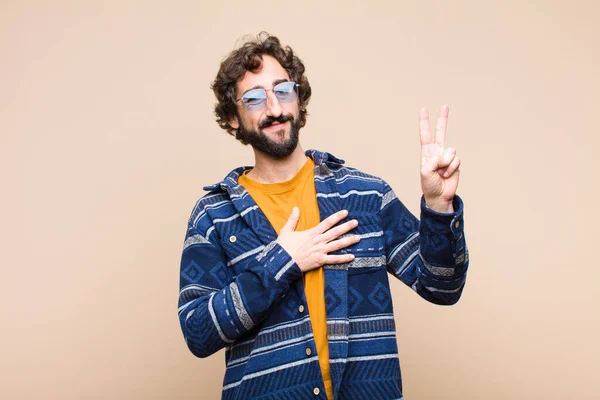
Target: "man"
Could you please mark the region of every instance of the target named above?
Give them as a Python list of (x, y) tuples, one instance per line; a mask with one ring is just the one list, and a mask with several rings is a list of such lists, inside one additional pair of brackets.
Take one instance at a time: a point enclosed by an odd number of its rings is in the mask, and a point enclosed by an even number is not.
[(302, 64), (289, 47), (283, 48), (276, 37), (261, 35), (232, 52), (223, 62), (212, 86), (218, 101), (214, 109), (219, 125), (254, 150), (256, 166), (235, 168), (221, 183), (204, 188), (210, 192), (198, 201), (189, 220), (181, 264), (179, 318), (187, 345), (195, 356), (206, 357), (225, 347), (226, 365), (222, 399), (401, 399), (402, 389), (388, 272), (403, 281), (429, 302), (449, 305), (458, 301), (465, 283), (468, 257), (463, 231), (463, 204), (456, 194), (460, 162), (453, 149), (443, 149), (448, 109), (443, 106), (434, 140), (430, 132), (427, 110), (420, 111), (422, 178), (421, 223), (405, 208), (385, 181), (343, 165), (343, 161), (327, 153), (311, 150), (304, 152), (299, 142), (299, 132), (306, 122), (306, 108), (312, 92)]

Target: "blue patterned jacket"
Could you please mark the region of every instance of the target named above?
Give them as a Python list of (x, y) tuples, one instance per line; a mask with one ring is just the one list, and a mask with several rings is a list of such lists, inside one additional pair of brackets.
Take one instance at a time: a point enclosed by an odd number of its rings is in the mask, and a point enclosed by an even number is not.
[[(181, 262), (179, 309), (179, 319), (186, 343), (195, 356), (206, 357), (225, 347), (226, 371), (223, 383), (222, 399), (326, 399), (300, 269), (285, 250), (276, 243), (276, 232), (243, 186), (237, 184), (237, 178), (247, 167), (241, 167), (231, 172), (221, 183), (204, 188), (210, 192), (198, 201), (189, 220)], [(463, 203), (456, 195), (453, 214), (441, 214), (427, 208), (421, 198), (421, 222), (414, 217), (396, 197), (389, 185), (381, 179), (344, 166), (344, 162), (328, 153), (310, 150), (305, 153), (315, 161), (315, 184), (321, 220), (342, 209), (350, 210), (348, 219), (356, 218), (360, 225), (351, 233), (361, 235), (361, 242), (343, 250), (353, 252), (356, 257), (352, 262), (340, 265), (325, 265), (325, 294), (331, 375), (335, 399), (402, 399), (402, 387), (388, 272), (400, 279), (428, 301), (444, 305), (454, 304), (460, 298), (465, 282), (468, 263), (468, 254), (463, 233)]]

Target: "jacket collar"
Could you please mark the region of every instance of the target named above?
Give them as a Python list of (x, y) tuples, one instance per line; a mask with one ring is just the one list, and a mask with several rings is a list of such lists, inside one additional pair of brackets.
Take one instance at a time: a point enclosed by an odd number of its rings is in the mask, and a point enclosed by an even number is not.
[[(212, 185), (206, 186), (203, 189), (207, 191), (212, 191), (220, 189), (227, 191), (229, 189), (233, 189), (238, 186), (238, 178), (244, 171), (253, 168), (250, 166), (242, 166), (233, 170), (220, 182)], [(327, 152), (322, 152), (312, 149), (305, 151), (305, 155), (309, 157), (314, 161), (316, 165), (324, 166), (327, 164), (332, 165), (342, 165), (345, 161), (334, 156)]]

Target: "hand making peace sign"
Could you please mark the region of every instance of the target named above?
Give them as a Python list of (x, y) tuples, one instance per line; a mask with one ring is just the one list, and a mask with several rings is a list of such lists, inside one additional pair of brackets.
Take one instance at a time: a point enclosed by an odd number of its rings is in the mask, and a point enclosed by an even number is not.
[(434, 140), (430, 131), (429, 122), (429, 115), (427, 109), (423, 108), (420, 112), (421, 169), (421, 184), (426, 203), (429, 208), (439, 212), (454, 212), (452, 202), (458, 186), (460, 160), (456, 155), (456, 150), (452, 148), (448, 148), (444, 149), (444, 143), (449, 110), (448, 105), (443, 105), (440, 111)]

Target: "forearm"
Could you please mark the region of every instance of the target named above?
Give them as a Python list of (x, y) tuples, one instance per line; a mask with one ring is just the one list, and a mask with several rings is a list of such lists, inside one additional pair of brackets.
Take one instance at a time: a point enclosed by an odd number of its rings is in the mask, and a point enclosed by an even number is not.
[(461, 296), (465, 281), (468, 264), (468, 254), (464, 235), (463, 204), (459, 197), (455, 196), (451, 208), (457, 212), (444, 213), (434, 210), (427, 206), (423, 198), (421, 205), (421, 216), (419, 228), (419, 256), (416, 261), (417, 279), (413, 284), (416, 291), (427, 300), (437, 304), (455, 304)]
[[(217, 264), (211, 263), (205, 264), (204, 270), (197, 282), (183, 286), (181, 292), (179, 317), (183, 333), (190, 350), (199, 357), (205, 357), (243, 337), (268, 316), (270, 309), (284, 297), (293, 281), (302, 276), (300, 269), (280, 246), (273, 244), (265, 249), (249, 266), (245, 271), (235, 277), (225, 286), (219, 289), (199, 291), (195, 293), (196, 297), (189, 295), (190, 287), (194, 290), (194, 284), (199, 288), (201, 282), (210, 280), (213, 274), (219, 274), (219, 268), (227, 268), (223, 263)], [(197, 246), (184, 253), (181, 266), (188, 265), (190, 261), (198, 262), (212, 260), (218, 250), (205, 246)], [(185, 278), (182, 271), (182, 283)]]
[(436, 304), (455, 304), (461, 295), (465, 280), (468, 263), (468, 254), (464, 238), (462, 213), (463, 207), (461, 199), (455, 196), (453, 207), (456, 211), (452, 213), (440, 213), (428, 208), (423, 198), (421, 204), (421, 221), (414, 217), (394, 195), (394, 200), (388, 201), (382, 210), (387, 239), (388, 270), (427, 300)]

